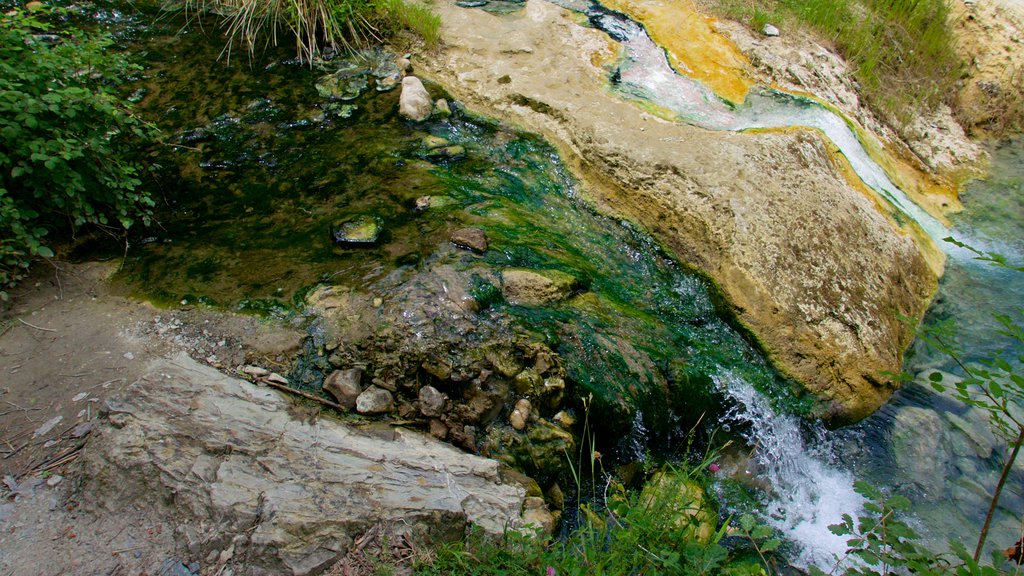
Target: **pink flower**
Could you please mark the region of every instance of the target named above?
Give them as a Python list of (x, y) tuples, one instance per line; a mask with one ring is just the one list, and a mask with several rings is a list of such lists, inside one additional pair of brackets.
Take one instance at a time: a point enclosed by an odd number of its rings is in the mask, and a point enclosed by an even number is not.
[(713, 463), (708, 466), (708, 470), (713, 473), (717, 473), (720, 469), (720, 466), (715, 463)]
[(546, 576), (556, 576), (556, 571), (554, 567), (550, 566), (549, 565), (546, 569)]

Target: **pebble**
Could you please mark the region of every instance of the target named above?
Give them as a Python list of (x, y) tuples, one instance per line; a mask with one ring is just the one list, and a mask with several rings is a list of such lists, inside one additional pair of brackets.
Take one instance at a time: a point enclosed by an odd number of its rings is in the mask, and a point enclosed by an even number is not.
[(51, 488), (56, 486), (63, 480), (63, 476), (56, 474), (47, 479), (46, 484)]
[(762, 34), (766, 36), (772, 37), (776, 37), (780, 35), (779, 29), (775, 26), (771, 24), (765, 24), (762, 30)]
[(289, 381), (282, 376), (276, 373), (271, 373), (266, 376), (266, 380), (272, 382), (286, 386), (289, 385)]

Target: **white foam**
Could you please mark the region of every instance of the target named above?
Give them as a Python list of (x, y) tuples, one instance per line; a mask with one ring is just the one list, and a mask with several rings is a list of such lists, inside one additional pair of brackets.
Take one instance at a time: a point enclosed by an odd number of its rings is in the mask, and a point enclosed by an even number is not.
[(756, 448), (753, 456), (761, 468), (761, 475), (775, 491), (767, 497), (767, 504), (762, 511), (762, 519), (778, 530), (799, 549), (799, 554), (792, 562), (799, 567), (814, 565), (827, 571), (834, 566), (836, 559), (845, 556), (847, 537), (836, 536), (829, 529), (829, 525), (841, 522), (844, 513), (856, 517), (862, 508), (864, 499), (852, 489), (854, 480), (850, 473), (834, 462), (831, 443), (827, 433), (820, 425), (806, 425), (794, 416), (776, 413), (767, 400), (742, 378), (728, 371), (714, 378), (717, 388), (736, 403), (727, 413), (724, 420), (745, 425), (747, 441)]

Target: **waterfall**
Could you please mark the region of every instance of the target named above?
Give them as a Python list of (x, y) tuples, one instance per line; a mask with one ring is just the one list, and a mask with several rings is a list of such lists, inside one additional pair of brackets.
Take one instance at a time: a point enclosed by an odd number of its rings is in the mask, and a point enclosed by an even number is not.
[(818, 424), (805, 424), (795, 416), (777, 413), (766, 399), (749, 383), (729, 370), (714, 377), (717, 389), (733, 403), (722, 419), (726, 424), (742, 426), (747, 443), (755, 447), (753, 457), (760, 469), (760, 475), (774, 490), (766, 496), (761, 510), (762, 520), (785, 535), (798, 548), (792, 564), (803, 567), (814, 565), (828, 571), (846, 551), (846, 538), (831, 534), (829, 525), (841, 522), (843, 514), (857, 515), (865, 501), (853, 489), (854, 477), (835, 462), (834, 447), (826, 431)]

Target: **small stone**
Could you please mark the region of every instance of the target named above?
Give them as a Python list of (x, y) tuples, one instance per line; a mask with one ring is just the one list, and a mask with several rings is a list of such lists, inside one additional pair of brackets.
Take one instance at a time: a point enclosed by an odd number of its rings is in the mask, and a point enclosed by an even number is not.
[(466, 152), (465, 148), (460, 145), (450, 145), (441, 147), (433, 148), (427, 151), (426, 156), (428, 160), (440, 161), (443, 160), (454, 160), (459, 159), (465, 156)]
[(402, 89), (399, 101), (399, 114), (408, 119), (419, 122), (428, 118), (433, 110), (433, 102), (420, 79), (414, 76), (406, 76), (402, 81)]
[(549, 405), (553, 408), (558, 406), (562, 402), (565, 388), (565, 382), (563, 378), (557, 377), (544, 379), (543, 384), (543, 394)]
[(88, 397), (90, 393), (86, 392), (81, 392), (73, 397), (72, 400), (74, 402), (78, 402)]
[(376, 386), (370, 386), (357, 397), (355, 406), (358, 413), (368, 415), (382, 414), (390, 412), (394, 407), (393, 395), (388, 391)]
[(361, 384), (362, 372), (362, 368), (351, 368), (344, 370), (339, 370), (331, 373), (325, 380), (323, 385), (323, 389), (335, 397), (339, 404), (350, 410), (355, 407), (357, 399), (363, 391)]
[(448, 432), (447, 426), (440, 420), (435, 418), (430, 420), (429, 425), (429, 432), (431, 436), (442, 440), (446, 439)]
[(56, 474), (49, 477), (46, 481), (47, 486), (51, 487), (51, 488), (56, 486), (63, 480), (63, 476)]
[(379, 308), (383, 303), (383, 299), (379, 297), (375, 297), (372, 302), (373, 307), (375, 308)]
[(337, 224), (332, 231), (332, 236), (335, 242), (342, 244), (372, 244), (376, 242), (380, 234), (382, 225), (379, 219), (369, 216), (358, 216), (348, 221)]
[(532, 407), (528, 399), (520, 399), (516, 404), (514, 409), (510, 417), (510, 423), (514, 429), (521, 431), (525, 429), (531, 413)]
[(444, 412), (448, 397), (432, 386), (423, 386), (420, 390), (418, 395), (421, 413), (425, 416), (437, 418), (441, 416)]
[[(432, 135), (428, 135), (422, 139), (423, 146), (428, 150), (446, 147), (451, 145), (450, 141), (441, 137)], [(429, 200), (429, 196), (424, 198)]]
[(545, 494), (546, 502), (553, 508), (557, 510), (564, 510), (565, 498), (563, 491), (557, 483), (556, 483), (549, 488)]
[(289, 382), (287, 379), (280, 375), (272, 372), (273, 373), (268, 374), (265, 379), (270, 382), (276, 383), (281, 385), (288, 386)]
[(487, 251), (489, 244), (486, 235), (482, 230), (474, 228), (463, 228), (452, 233), (450, 241), (456, 246), (478, 253), (483, 253)]
[(123, 357), (128, 360), (133, 360), (134, 358), (134, 354), (131, 352), (127, 352), (123, 354)]
[(403, 73), (407, 73), (411, 71), (412, 65), (411, 60), (408, 58), (402, 57), (404, 58), (399, 58), (396, 62), (398, 69)]
[(91, 422), (84, 422), (77, 425), (71, 432), (71, 436), (76, 439), (81, 438), (91, 433), (95, 425)]
[(420, 212), (425, 211), (431, 207), (431, 196), (421, 196), (416, 199), (414, 209), (415, 211)]
[(530, 497), (525, 499), (524, 503), (523, 520), (526, 525), (532, 527), (536, 531), (538, 535), (550, 535), (553, 531), (555, 526), (554, 517), (547, 509), (542, 498)]
[(552, 419), (556, 424), (562, 428), (567, 430), (571, 429), (575, 422), (575, 419), (568, 412), (563, 410), (555, 414)]
[(524, 368), (511, 350), (501, 347), (496, 347), (487, 352), (486, 357), (493, 367), (501, 374), (506, 377), (512, 377), (516, 375)]
[(267, 369), (257, 366), (249, 365), (245, 365), (241, 370), (241, 372), (252, 377), (258, 378), (261, 377), (266, 376), (270, 373)]
[(437, 100), (434, 105), (434, 115), (441, 118), (446, 118), (450, 116), (452, 112), (447, 100), (442, 98)]
[(776, 37), (780, 35), (779, 29), (775, 26), (771, 24), (766, 23), (762, 29), (762, 34), (769, 37)]

